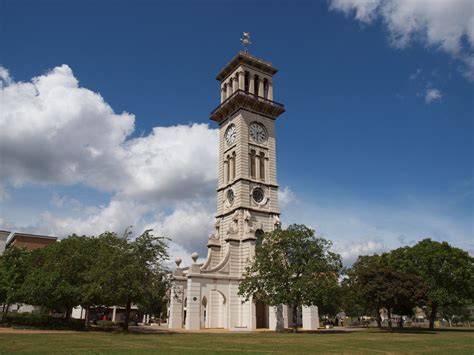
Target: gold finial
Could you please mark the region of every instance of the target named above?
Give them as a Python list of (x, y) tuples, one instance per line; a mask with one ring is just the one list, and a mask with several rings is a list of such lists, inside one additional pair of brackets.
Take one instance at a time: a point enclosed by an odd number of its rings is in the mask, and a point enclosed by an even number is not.
[(248, 53), (248, 46), (253, 43), (250, 40), (250, 32), (243, 32), (243, 38), (240, 39), (244, 47), (245, 53)]

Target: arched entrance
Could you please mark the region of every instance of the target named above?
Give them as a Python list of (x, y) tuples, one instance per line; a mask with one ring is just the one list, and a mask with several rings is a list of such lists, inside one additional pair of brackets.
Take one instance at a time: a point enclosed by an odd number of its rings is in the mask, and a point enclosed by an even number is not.
[(206, 322), (207, 320), (207, 299), (205, 295), (202, 300), (202, 305), (201, 312), (202, 310), (201, 319), (201, 328), (206, 328), (207, 324)]
[(209, 326), (211, 328), (224, 328), (225, 323), (226, 311), (225, 309), (226, 305), (226, 300), (223, 294), (219, 291), (215, 290), (211, 290), (210, 295), (210, 303)]
[(269, 321), (268, 323), (269, 316), (269, 312), (268, 307), (265, 303), (261, 302), (256, 302), (256, 328), (268, 328), (269, 326)]
[(256, 247), (257, 247), (261, 246), (263, 242), (264, 232), (262, 229), (257, 229), (255, 233), (256, 241)]

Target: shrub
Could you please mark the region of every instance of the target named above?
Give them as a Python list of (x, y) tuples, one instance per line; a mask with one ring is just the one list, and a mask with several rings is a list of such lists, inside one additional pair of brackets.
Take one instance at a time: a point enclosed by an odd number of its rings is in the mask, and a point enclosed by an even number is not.
[(49, 315), (41, 314), (19, 313), (8, 313), (4, 319), (4, 323), (12, 326), (26, 328), (56, 329), (57, 330), (84, 330), (84, 321), (79, 319), (71, 319), (67, 320), (62, 318), (55, 318)]
[(122, 322), (116, 322), (108, 320), (98, 320), (97, 322), (97, 326), (104, 329), (111, 329), (119, 327), (123, 327), (124, 323)]

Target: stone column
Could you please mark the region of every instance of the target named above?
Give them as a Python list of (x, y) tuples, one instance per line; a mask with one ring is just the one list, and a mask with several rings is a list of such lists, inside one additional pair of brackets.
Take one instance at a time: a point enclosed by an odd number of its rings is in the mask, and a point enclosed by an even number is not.
[(235, 173), (234, 169), (235, 167), (234, 161), (235, 157), (231, 157), (228, 163), (230, 167), (229, 172), (229, 174), (228, 181), (232, 181)]
[(201, 286), (198, 279), (194, 279), (192, 276), (188, 278), (187, 287), (187, 302), (186, 325), (186, 330), (200, 330), (201, 320), (200, 321), (201, 314), (200, 306), (201, 304)]
[(236, 73), (236, 74), (233, 79), (233, 92), (236, 92), (239, 88), (239, 84), (240, 80), (239, 75), (240, 77), (239, 73)]
[(250, 298), (249, 303), (249, 329), (252, 330), (256, 330), (256, 305), (252, 298)]
[(238, 74), (239, 84), (239, 89), (241, 90), (245, 90), (245, 73), (244, 71), (240, 71)]
[(254, 158), (255, 160), (255, 171), (256, 175), (255, 178), (256, 180), (260, 180), (260, 158), (259, 154), (256, 154)]
[(250, 94), (254, 94), (255, 93), (254, 88), (254, 76), (253, 74), (249, 74), (249, 92)]
[(170, 301), (170, 308), (169, 306), (170, 313), (168, 321), (168, 327), (174, 329), (181, 329), (183, 325), (183, 313), (184, 291), (184, 286), (173, 283), (171, 290)]
[(317, 330), (319, 327), (319, 320), (318, 307), (316, 306), (311, 306), (309, 307), (303, 307), (302, 309), (302, 313), (303, 329), (306, 330)]
[(279, 306), (269, 307), (269, 329), (271, 329), (277, 331), (282, 331), (286, 328), (288, 328), (288, 307), (285, 305), (277, 305)]
[(221, 104), (224, 100), (225, 102), (226, 96), (226, 89), (224, 85), (221, 89)]
[(232, 86), (233, 82), (232, 77), (227, 83), (227, 98), (229, 98), (232, 94)]
[(225, 184), (229, 181), (228, 166), (229, 163), (228, 160), (225, 160), (224, 163), (224, 170), (223, 174), (224, 178), (224, 184)]
[(260, 97), (264, 97), (264, 82), (263, 78), (260, 78), (259, 83), (258, 92), (258, 96)]
[(273, 88), (272, 81), (269, 81), (268, 84), (268, 99), (273, 101)]
[(115, 305), (113, 308), (112, 318), (112, 322), (115, 322), (116, 320), (116, 312), (117, 308)]

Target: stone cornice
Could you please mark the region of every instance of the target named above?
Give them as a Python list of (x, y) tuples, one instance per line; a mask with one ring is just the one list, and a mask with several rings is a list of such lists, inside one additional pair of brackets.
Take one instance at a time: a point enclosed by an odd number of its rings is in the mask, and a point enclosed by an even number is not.
[(222, 81), (226, 79), (239, 65), (243, 64), (256, 69), (265, 73), (269, 75), (274, 75), (279, 71), (273, 67), (271, 62), (266, 61), (256, 57), (246, 52), (241, 51), (235, 56), (232, 59), (217, 75), (216, 80)]
[(256, 184), (271, 187), (278, 188), (279, 186), (278, 184), (274, 184), (260, 181), (243, 177), (241, 177), (236, 179), (230, 183), (226, 184), (223, 186), (216, 189), (217, 192), (224, 190), (234, 185), (240, 181), (245, 181)]
[(252, 207), (248, 207), (240, 206), (232, 209), (227, 212), (219, 214), (218, 214), (214, 217), (219, 218), (224, 217), (231, 214), (235, 211), (240, 209), (245, 210), (247, 210), (260, 213), (272, 214), (280, 216), (280, 212), (275, 210), (264, 210)]
[(239, 109), (244, 109), (275, 120), (280, 115), (285, 112), (284, 105), (272, 100), (250, 93), (248, 93), (243, 90), (237, 90), (216, 108), (210, 113), (210, 119), (222, 124), (229, 117), (235, 113)]

